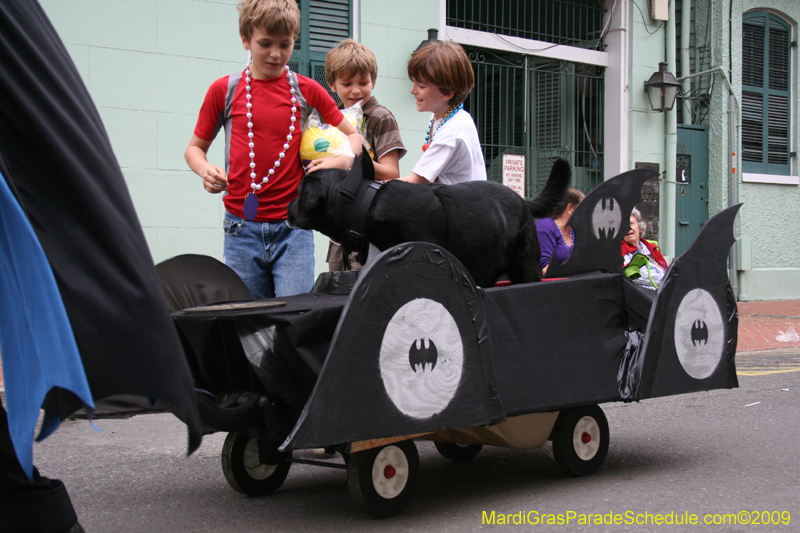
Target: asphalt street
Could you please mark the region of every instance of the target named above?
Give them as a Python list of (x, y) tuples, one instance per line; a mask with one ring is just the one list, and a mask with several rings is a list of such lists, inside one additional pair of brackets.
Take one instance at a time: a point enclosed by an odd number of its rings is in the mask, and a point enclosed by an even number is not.
[[(85, 420), (67, 421), (53, 436), (34, 446), (35, 462), (43, 475), (60, 478), (67, 486), (81, 522), (88, 532), (257, 531), (472, 531), (496, 529), (594, 531), (797, 531), (800, 527), (800, 481), (798, 428), (800, 424), (800, 350), (794, 349), (737, 354), (740, 388), (646, 400), (640, 403), (602, 405), (610, 424), (610, 450), (600, 471), (586, 478), (568, 478), (557, 467), (549, 444), (533, 451), (486, 447), (474, 460), (457, 464), (440, 457), (431, 443), (417, 442), (421, 458), (420, 480), (415, 498), (403, 514), (382, 520), (363, 514), (349, 497), (345, 471), (294, 464), (284, 485), (275, 494), (262, 498), (245, 497), (228, 487), (220, 466), (220, 454), (225, 434), (206, 435), (199, 451), (185, 458), (187, 436), (184, 426), (170, 414), (146, 415), (124, 420), (98, 420), (102, 432), (94, 431)], [(695, 514), (700, 524), (695, 526), (642, 524), (650, 514), (677, 521)], [(581, 516), (598, 514), (623, 523), (580, 525)], [(783, 525), (730, 525), (732, 515), (752, 521), (779, 520)], [(560, 515), (569, 525), (543, 526), (533, 523), (545, 515)], [(728, 515), (728, 525), (701, 525), (705, 515), (716, 515)], [(517, 513), (528, 522), (523, 525), (513, 525)], [(497, 525), (502, 514), (512, 525)], [(315, 458), (307, 450), (301, 456)]]

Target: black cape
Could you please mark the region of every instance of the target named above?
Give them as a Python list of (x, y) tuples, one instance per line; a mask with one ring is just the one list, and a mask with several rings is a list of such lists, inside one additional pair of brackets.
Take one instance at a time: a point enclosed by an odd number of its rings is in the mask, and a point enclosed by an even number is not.
[[(199, 446), (201, 434), (192, 379), (168, 310), (146, 242), (119, 166), (98, 113), (63, 43), (38, 4), (25, 0), (4, 0), (0, 5), (0, 173), (31, 226), (52, 271), (94, 400), (117, 395), (135, 395), (163, 401), (189, 426), (189, 453)], [(12, 429), (31, 423), (19, 420), (21, 413), (31, 413), (30, 406), (20, 404), (21, 399), (44, 408), (51, 418), (62, 419), (88, 403), (68, 382), (50, 389), (45, 398), (29, 391), (41, 390), (43, 365), (25, 369), (32, 358), (19, 350), (21, 344), (8, 342), (12, 332), (6, 327), (0, 328), (1, 353), (4, 365), (16, 369), (4, 372), (10, 426), (17, 450), (21, 447)], [(26, 273), (19, 252), (14, 263), (0, 255), (1, 267), (22, 280)], [(48, 355), (58, 362), (64, 355), (58, 350)], [(13, 227), (2, 227), (1, 233), (13, 232)], [(14, 323), (7, 315), (0, 323)], [(13, 283), (13, 276), (7, 276), (4, 283)]]

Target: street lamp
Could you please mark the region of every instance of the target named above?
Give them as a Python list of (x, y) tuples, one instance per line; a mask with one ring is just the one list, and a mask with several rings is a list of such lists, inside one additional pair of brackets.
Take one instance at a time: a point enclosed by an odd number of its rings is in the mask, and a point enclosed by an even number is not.
[(653, 74), (648, 81), (644, 82), (644, 89), (648, 96), (651, 107), (654, 111), (669, 111), (673, 108), (676, 98), (678, 89), (681, 85), (673, 75), (667, 71), (667, 63), (659, 62), (659, 71)]
[(429, 45), (434, 43), (439, 42), (438, 37), (438, 29), (432, 28), (427, 30), (428, 34), (428, 39), (421, 42), (414, 52), (415, 53), (421, 49)]

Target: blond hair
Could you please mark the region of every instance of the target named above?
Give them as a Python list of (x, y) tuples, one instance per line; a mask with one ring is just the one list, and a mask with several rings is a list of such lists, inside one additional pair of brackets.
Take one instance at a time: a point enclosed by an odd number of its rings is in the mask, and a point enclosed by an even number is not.
[(442, 93), (454, 92), (454, 97), (448, 102), (452, 105), (458, 105), (464, 101), (476, 83), (472, 66), (466, 53), (460, 45), (447, 41), (440, 41), (428, 45), (416, 51), (412, 56), (408, 64), (408, 76), (415, 81), (426, 82), (437, 85)]
[(352, 39), (345, 39), (327, 53), (325, 63), (325, 73), (328, 84), (332, 86), (337, 78), (351, 78), (357, 74), (369, 74), (371, 82), (375, 83), (378, 70), (377, 61), (373, 52), (364, 45)]
[(279, 36), (290, 35), (297, 39), (300, 32), (300, 12), (296, 0), (242, 0), (237, 7), (239, 14), (239, 27), (240, 35), (249, 41), (255, 28), (260, 28), (272, 36)]

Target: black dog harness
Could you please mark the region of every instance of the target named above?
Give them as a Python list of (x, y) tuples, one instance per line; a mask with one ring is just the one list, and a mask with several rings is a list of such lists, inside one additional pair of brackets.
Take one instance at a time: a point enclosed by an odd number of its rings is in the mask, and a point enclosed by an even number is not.
[(364, 230), (369, 212), (377, 192), (382, 187), (383, 183), (374, 181), (374, 168), (366, 149), (362, 149), (361, 158), (357, 156), (353, 166), (347, 176), (341, 184), (334, 208), (334, 220), (337, 227), (344, 230), (344, 236), (342, 243), (346, 256), (352, 251), (356, 251), (358, 255), (357, 261), (362, 264), (366, 261), (368, 252), (368, 243), (364, 237)]

